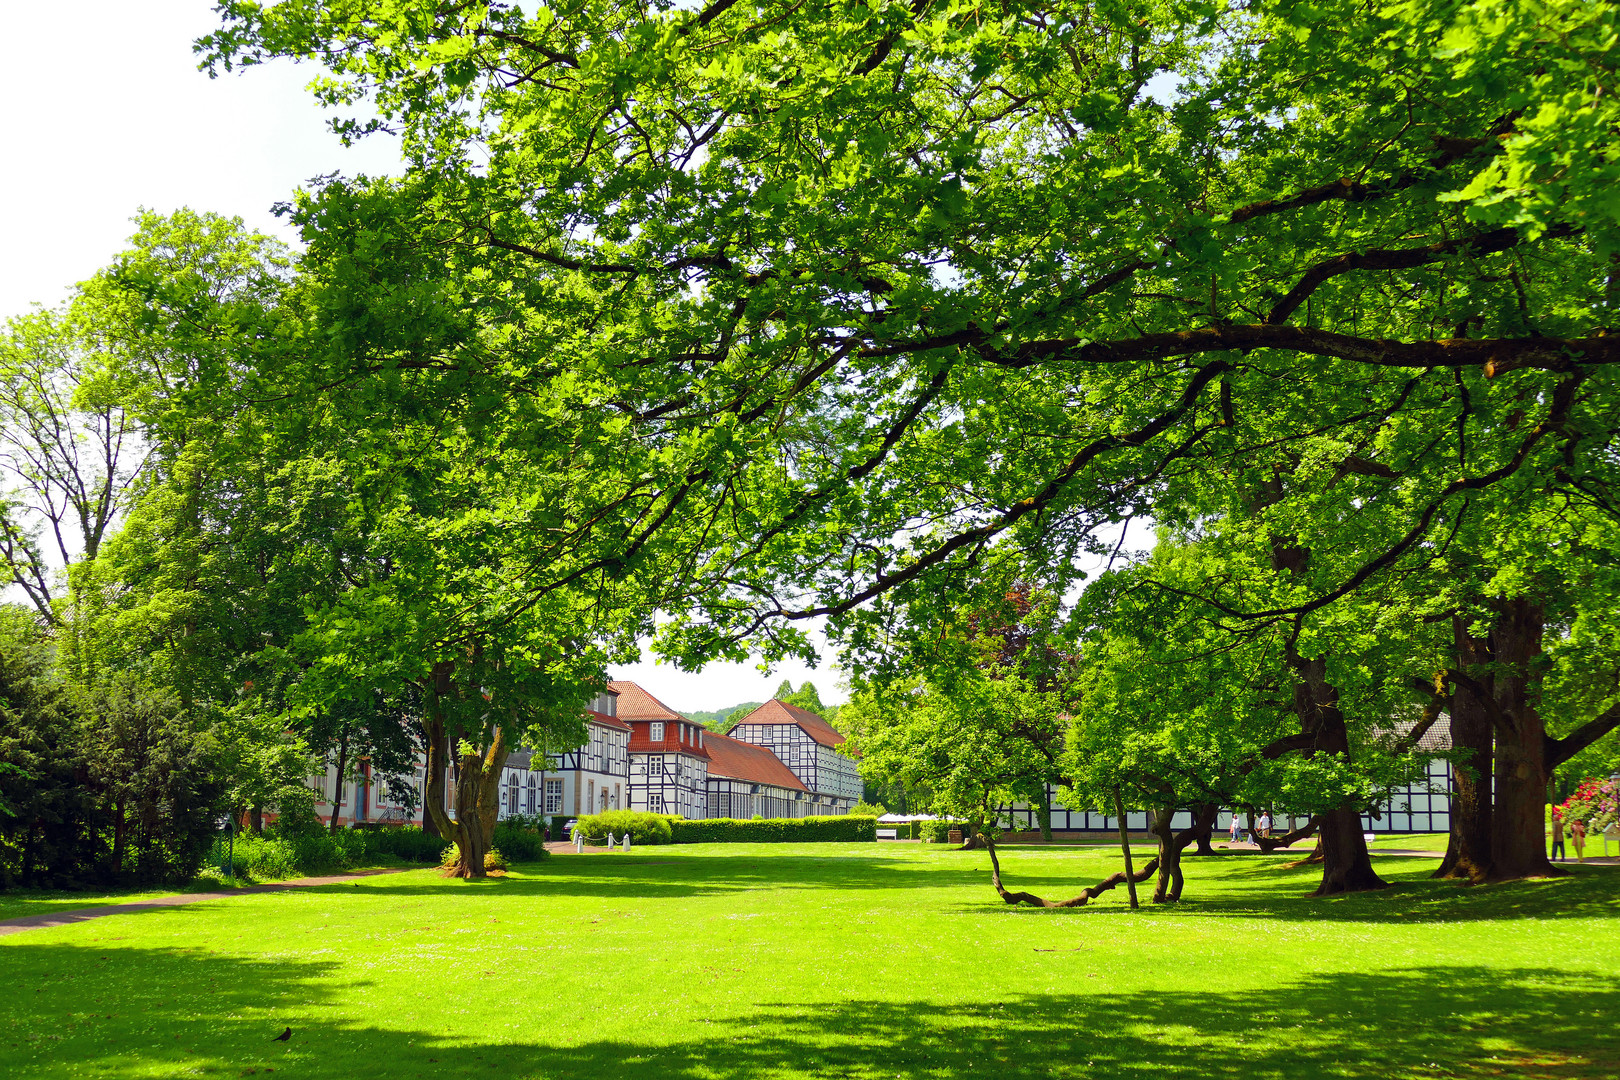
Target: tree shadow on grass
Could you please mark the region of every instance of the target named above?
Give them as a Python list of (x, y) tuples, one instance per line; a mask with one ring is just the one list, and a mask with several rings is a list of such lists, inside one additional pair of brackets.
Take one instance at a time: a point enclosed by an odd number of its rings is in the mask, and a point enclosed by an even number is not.
[[(390, 975), (375, 970), (362, 979), (318, 959), (243, 960), (196, 950), (91, 947), (55, 944), (0, 949), (10, 983), (0, 1002), (0, 1072), (18, 1077), (248, 1075), (344, 1080), (359, 1076), (659, 1080), (756, 1080), (771, 1077), (906, 1078), (1013, 1077), (1303, 1078), (1510, 1076), (1570, 1080), (1620, 1075), (1620, 992), (1611, 979), (1576, 972), (1458, 965), (1370, 974), (1316, 973), (1266, 990), (1116, 992), (1093, 976), (1087, 955), (1062, 959), (1054, 991), (966, 1003), (950, 1000), (950, 989), (878, 999), (787, 1001), (778, 993), (749, 1008), (718, 1010), (706, 1018), (658, 1023), (604, 1001), (574, 1003), (568, 1024), (548, 1026), (523, 1006), (547, 1001), (543, 985), (513, 999), (510, 984), (463, 975), (439, 985), (412, 979), (393, 992), (443, 1021), (436, 1031), (416, 1029), (401, 1019), (387, 1027), (354, 1004), (356, 994), (388, 989)], [(511, 1001), (509, 1039), (457, 1026), (458, 997), (496, 993)], [(286, 1022), (295, 1028), (289, 1043), (272, 1042)], [(783, 971), (780, 985), (791, 990), (797, 973)]]
[[(985, 868), (965, 862), (957, 869), (880, 857), (850, 856), (707, 856), (695, 858), (604, 855), (557, 857), (544, 862), (516, 865), (511, 876), (479, 883), (422, 875), (368, 880), (362, 887), (370, 892), (408, 896), (440, 893), (449, 889), (483, 888), (495, 893), (532, 892), (538, 895), (644, 898), (676, 898), (760, 890), (886, 890), (975, 886), (988, 882)], [(311, 887), (311, 892), (349, 888), (345, 885)]]

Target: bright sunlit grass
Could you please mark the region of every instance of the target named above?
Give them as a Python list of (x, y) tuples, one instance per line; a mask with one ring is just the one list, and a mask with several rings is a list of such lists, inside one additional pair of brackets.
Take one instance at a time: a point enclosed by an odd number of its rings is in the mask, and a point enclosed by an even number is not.
[[(1306, 899), (1317, 872), (1284, 867), (1288, 856), (1189, 859), (1187, 901), (1177, 908), (1127, 911), (1123, 889), (1081, 910), (1008, 909), (990, 891), (985, 854), (905, 845), (660, 847), (628, 856), (564, 856), (485, 883), (460, 883), (423, 869), (333, 886), (163, 908), (0, 938), (0, 1074), (11, 1078), (237, 1076), (274, 1069), (276, 1077), (720, 1078), (1157, 1077), (1602, 1077), (1619, 1075), (1620, 870), (1587, 866), (1560, 880), (1471, 889), (1426, 880), (1432, 859), (1377, 857), (1391, 891), (1327, 901)], [(1064, 897), (1116, 868), (1106, 850), (1010, 848), (1002, 859), (1011, 886)], [(289, 1025), (295, 1033), (287, 1045), (270, 1040)]]

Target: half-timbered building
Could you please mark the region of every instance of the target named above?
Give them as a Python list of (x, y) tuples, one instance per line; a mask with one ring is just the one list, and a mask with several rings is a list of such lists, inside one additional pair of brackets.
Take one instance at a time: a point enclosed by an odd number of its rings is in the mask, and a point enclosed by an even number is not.
[(757, 708), (731, 727), (727, 734), (732, 738), (768, 748), (786, 765), (810, 793), (810, 808), (805, 816), (845, 815), (862, 796), (862, 785), (856, 760), (838, 751), (846, 738), (816, 713), (790, 705), (774, 698)]
[(769, 749), (711, 732), (705, 735), (704, 742), (710, 756), (707, 785), (707, 817), (748, 819), (757, 815), (764, 818), (799, 818), (810, 814), (810, 793), (792, 771)]
[(615, 681), (608, 684), (618, 695), (618, 718), (630, 725), (629, 759), (630, 809), (693, 818), (706, 817), (709, 758), (704, 729), (657, 699), (634, 682)]
[[(610, 689), (594, 698), (586, 712), (587, 741), (572, 750), (542, 756), (524, 748), (510, 753), (502, 772), (497, 811), (501, 820), (517, 814), (579, 815), (629, 807), (629, 757), (630, 725), (616, 718), (617, 694)], [(341, 785), (342, 805), (335, 808), (340, 825), (376, 822), (422, 825), (427, 811), (420, 801), (425, 787), (425, 761), (419, 753), (411, 783), (419, 795), (414, 810), (389, 800), (384, 786), (364, 759), (357, 764), (358, 774)], [(325, 776), (310, 779), (317, 796), (316, 811), (328, 823), (334, 811), (333, 798), (340, 790), (334, 765), (329, 761)], [(447, 767), (445, 787), (446, 811), (454, 817), (454, 770)]]
[[(1361, 816), (1366, 834), (1449, 832), (1451, 794), (1456, 788), (1455, 767), (1442, 754), (1452, 748), (1448, 716), (1442, 714), (1415, 744), (1414, 751), (1425, 760), (1423, 776), (1396, 787)], [(1097, 810), (1071, 810), (1058, 801), (1058, 785), (1049, 785), (1050, 828), (1055, 833), (1117, 832), (1117, 818)], [(1039, 810), (1023, 802), (997, 808), (997, 820), (1017, 832), (1034, 832), (1040, 829)], [(1291, 812), (1286, 806), (1272, 806), (1275, 833), (1285, 832), (1309, 819), (1304, 811)], [(1129, 830), (1146, 830), (1151, 824), (1146, 811), (1127, 810), (1126, 823)], [(1233, 817), (1232, 809), (1223, 807), (1217, 817), (1215, 833), (1227, 832)], [(1192, 826), (1192, 814), (1182, 810), (1173, 816), (1171, 824), (1176, 831)], [(1394, 734), (1406, 734), (1411, 725), (1409, 721), (1391, 725)], [(1240, 829), (1248, 828), (1248, 814), (1238, 814)]]
[[(579, 748), (547, 756), (544, 773), (515, 775), (510, 780), (518, 785), (520, 813), (582, 815), (629, 807), (631, 726), (618, 716), (618, 692), (610, 687), (594, 699), (586, 713), (588, 738)], [(531, 784), (537, 788), (538, 812), (527, 809), (527, 789)], [(509, 793), (504, 805), (511, 802)]]

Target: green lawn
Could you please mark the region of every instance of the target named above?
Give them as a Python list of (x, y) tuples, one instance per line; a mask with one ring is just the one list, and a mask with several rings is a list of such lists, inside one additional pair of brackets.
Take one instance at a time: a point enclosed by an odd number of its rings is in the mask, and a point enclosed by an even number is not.
[(1382, 849), (1396, 849), (1445, 853), (1449, 840), (1449, 833), (1419, 833), (1417, 834), (1399, 834), (1383, 836), (1369, 843), (1369, 847), (1375, 851)]
[[(1620, 870), (1585, 866), (1555, 881), (1471, 889), (1426, 881), (1432, 860), (1376, 858), (1393, 890), (1324, 902), (1303, 898), (1317, 876), (1281, 855), (1190, 859), (1188, 901), (1177, 908), (1129, 912), (1121, 890), (1082, 910), (1007, 909), (989, 889), (985, 856), (917, 845), (849, 845), (664, 847), (629, 856), (560, 857), (484, 884), (445, 881), (426, 869), (334, 886), (156, 909), (0, 938), (0, 1077), (274, 1076), (279, 1077), (703, 1078), (1198, 1077), (1620, 1077)], [(1003, 859), (1010, 885), (1065, 896), (1115, 868), (1105, 851), (1023, 848)], [(287, 1024), (296, 1032), (288, 1045), (270, 1041)]]

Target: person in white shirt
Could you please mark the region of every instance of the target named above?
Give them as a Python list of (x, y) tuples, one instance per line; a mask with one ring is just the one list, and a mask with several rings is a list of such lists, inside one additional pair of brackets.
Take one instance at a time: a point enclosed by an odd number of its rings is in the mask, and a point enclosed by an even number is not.
[(1265, 838), (1270, 838), (1271, 834), (1272, 820), (1268, 812), (1263, 812), (1257, 823), (1258, 830), (1261, 836)]

